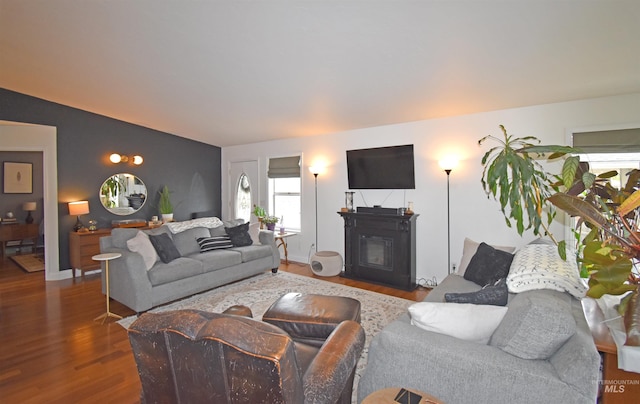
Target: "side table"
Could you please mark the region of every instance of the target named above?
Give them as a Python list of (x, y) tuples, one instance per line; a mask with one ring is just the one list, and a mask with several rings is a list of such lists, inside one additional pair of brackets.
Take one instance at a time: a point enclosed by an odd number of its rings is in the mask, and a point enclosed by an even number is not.
[(109, 276), (109, 261), (119, 258), (123, 255), (119, 253), (104, 253), (93, 256), (92, 259), (96, 261), (105, 261), (105, 278), (106, 282), (105, 286), (106, 298), (106, 313), (99, 316), (94, 319), (94, 321), (103, 318), (102, 325), (108, 317), (112, 317), (116, 319), (121, 319), (122, 317), (116, 314), (110, 312), (110, 299)]
[(594, 299), (586, 297), (582, 299), (583, 311), (593, 337), (597, 349), (600, 353), (603, 359), (602, 367), (601, 396), (598, 402), (602, 404), (626, 404), (637, 403), (640, 396), (640, 373), (628, 372), (618, 368), (617, 346), (610, 333), (609, 329), (605, 323), (605, 318), (603, 312)]
[(287, 243), (286, 238), (297, 235), (297, 233), (290, 233), (287, 232), (283, 233), (275, 233), (274, 237), (276, 241), (276, 245), (278, 249), (281, 245), (283, 248), (285, 259), (285, 264), (288, 264), (288, 258)]

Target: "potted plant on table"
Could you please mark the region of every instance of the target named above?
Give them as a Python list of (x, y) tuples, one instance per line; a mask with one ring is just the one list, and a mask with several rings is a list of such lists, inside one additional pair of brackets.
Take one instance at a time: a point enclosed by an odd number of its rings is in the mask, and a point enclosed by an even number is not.
[(171, 201), (170, 193), (169, 188), (165, 185), (159, 193), (160, 197), (159, 202), (159, 210), (164, 222), (168, 222), (173, 221), (173, 205)]
[[(514, 223), (519, 234), (530, 228), (535, 235), (547, 235), (558, 247), (558, 253), (566, 260), (566, 241), (557, 241), (548, 229), (558, 208), (579, 219), (575, 229), (577, 261), (583, 277), (589, 278), (587, 296), (600, 299), (604, 294), (619, 295), (629, 293), (621, 301), (618, 311), (625, 314), (625, 326), (627, 333), (627, 345), (640, 345), (640, 312), (638, 271), (635, 267), (640, 259), (640, 170), (632, 170), (623, 189), (615, 189), (608, 181), (617, 172), (609, 172), (598, 175), (590, 172), (588, 163), (580, 162), (577, 149), (568, 146), (540, 145), (538, 139), (532, 136), (520, 138), (508, 135), (504, 127), (500, 126), (504, 138), (486, 136), (479, 141), (480, 146), (489, 139), (499, 144), (485, 153), (482, 159), (483, 170), (481, 182), (487, 195), (499, 201), (508, 227)], [(539, 159), (551, 161), (563, 159), (561, 174), (556, 175), (547, 173)], [(583, 225), (587, 228), (587, 232), (580, 231)]]
[(254, 206), (253, 214), (257, 217), (260, 224), (260, 229), (263, 229), (263, 220), (267, 215), (265, 209), (261, 207), (254, 204), (253, 206)]
[(266, 224), (267, 230), (275, 231), (275, 226), (279, 219), (275, 216), (266, 216), (263, 218), (263, 222)]

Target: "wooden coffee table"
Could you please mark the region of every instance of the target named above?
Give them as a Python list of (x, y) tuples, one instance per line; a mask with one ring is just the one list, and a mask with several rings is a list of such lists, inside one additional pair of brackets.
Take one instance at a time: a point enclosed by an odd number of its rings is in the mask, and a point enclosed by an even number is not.
[[(361, 404), (396, 404), (400, 403), (415, 404), (444, 404), (436, 398), (426, 393), (412, 389), (404, 389), (397, 387), (387, 388), (376, 391), (372, 393), (363, 400)], [(413, 398), (417, 399), (416, 395), (422, 397), (418, 400), (406, 401), (402, 401), (402, 397), (399, 397), (401, 390), (408, 391), (414, 394)]]

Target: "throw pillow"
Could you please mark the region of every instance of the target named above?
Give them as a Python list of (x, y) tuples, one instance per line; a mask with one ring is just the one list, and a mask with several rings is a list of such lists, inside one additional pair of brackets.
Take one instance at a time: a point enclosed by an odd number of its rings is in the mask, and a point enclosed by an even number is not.
[(147, 234), (139, 230), (135, 237), (134, 237), (126, 241), (127, 246), (130, 251), (138, 253), (142, 256), (146, 269), (149, 270), (155, 263), (159, 258), (157, 253)]
[(253, 243), (252, 239), (248, 232), (249, 227), (250, 223), (248, 222), (246, 223), (232, 227), (225, 227), (225, 230), (230, 239), (234, 247), (248, 246)]
[(445, 293), (445, 301), (453, 303), (467, 303), (479, 305), (488, 305), (505, 306), (508, 301), (508, 290), (505, 278), (499, 280), (493, 285), (489, 285), (484, 287), (479, 291), (467, 293)]
[(570, 259), (565, 261), (560, 258), (555, 245), (533, 244), (525, 246), (517, 252), (513, 260), (507, 279), (507, 284), (510, 292), (517, 293), (540, 289), (550, 289), (564, 292), (565, 291), (577, 298), (583, 298), (588, 288), (580, 277), (576, 261)]
[(411, 317), (411, 324), (425, 330), (455, 337), (460, 339), (487, 344), (491, 336), (500, 323), (507, 312), (507, 307), (484, 305), (423, 302), (414, 304), (409, 307), (409, 313)]
[(482, 286), (493, 284), (498, 280), (507, 276), (514, 256), (510, 253), (493, 248), (485, 243), (481, 243), (478, 247), (476, 254), (472, 258), (464, 274), (464, 278)]
[(160, 258), (163, 263), (168, 263), (180, 257), (180, 254), (169, 235), (165, 233), (157, 235), (150, 235), (149, 238)]
[(203, 237), (197, 238), (197, 242), (200, 247), (200, 253), (220, 249), (224, 249), (233, 247), (233, 244), (228, 236), (217, 236), (215, 237)]
[(570, 301), (571, 297), (567, 294), (549, 290), (542, 290), (521, 293), (515, 296), (509, 304), (508, 312), (490, 340), (490, 345), (495, 346), (508, 353), (524, 359), (548, 359), (575, 333), (576, 325)]
[[(472, 240), (468, 238), (465, 238), (463, 248), (463, 254), (456, 272), (459, 276), (464, 276), (466, 270), (472, 257), (475, 255), (480, 244), (480, 243)], [(501, 246), (491, 245), (493, 248), (511, 253), (513, 253), (516, 248), (511, 246)]]

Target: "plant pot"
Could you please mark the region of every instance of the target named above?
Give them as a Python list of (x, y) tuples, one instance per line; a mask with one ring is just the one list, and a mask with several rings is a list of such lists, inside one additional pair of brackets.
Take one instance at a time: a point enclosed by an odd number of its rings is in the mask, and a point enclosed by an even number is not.
[(173, 220), (173, 213), (169, 213), (171, 214), (162, 214), (162, 219), (164, 223), (168, 222), (172, 222)]
[(277, 224), (273, 223), (266, 223), (267, 230), (274, 231), (275, 229), (275, 225)]
[(636, 290), (632, 292), (632, 295), (627, 305), (624, 317), (624, 325), (627, 336), (625, 345), (630, 346), (640, 346), (640, 302), (639, 293), (640, 285)]

